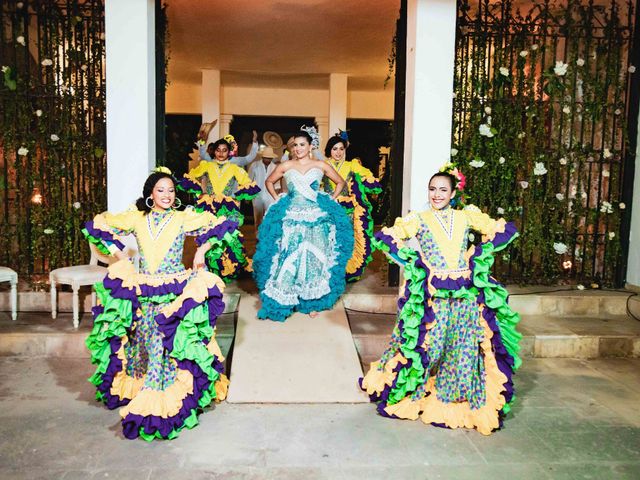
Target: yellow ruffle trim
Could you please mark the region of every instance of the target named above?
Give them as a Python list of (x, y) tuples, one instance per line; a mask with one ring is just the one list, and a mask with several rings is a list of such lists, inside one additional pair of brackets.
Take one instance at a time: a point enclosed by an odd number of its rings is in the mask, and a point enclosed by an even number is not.
[(501, 218), (497, 220), (494, 229), (493, 227), (493, 231), (482, 236), (482, 242), (485, 242), (493, 240), (498, 233), (502, 233), (505, 231), (506, 225), (506, 220), (502, 218)]
[(354, 205), (353, 214), (354, 242), (353, 254), (347, 263), (346, 270), (347, 273), (352, 273), (358, 270), (364, 262), (365, 258), (365, 245), (366, 233), (363, 227), (362, 221), (360, 219), (361, 215), (367, 211), (360, 205), (353, 201)]
[(187, 299), (193, 299), (199, 304), (204, 302), (208, 297), (208, 290), (214, 286), (217, 286), (221, 293), (224, 291), (224, 282), (216, 275), (203, 269), (197, 271), (196, 276), (189, 281), (185, 287), (182, 294), (162, 309), (161, 313), (168, 317), (177, 311)]
[(364, 377), (362, 381), (362, 387), (369, 395), (380, 392), (387, 386), (391, 386), (397, 374), (393, 370), (397, 365), (399, 363), (406, 364), (407, 362), (406, 358), (398, 352), (391, 360), (390, 359), (381, 371), (379, 367), (381, 362), (377, 361), (371, 363), (369, 372)]
[(231, 202), (235, 204), (240, 209), (240, 202), (234, 198), (229, 196), (221, 195), (214, 194), (214, 195), (207, 194), (203, 194), (198, 197), (197, 201), (197, 205), (205, 204), (209, 206), (212, 211), (217, 211), (219, 205), (225, 202)]

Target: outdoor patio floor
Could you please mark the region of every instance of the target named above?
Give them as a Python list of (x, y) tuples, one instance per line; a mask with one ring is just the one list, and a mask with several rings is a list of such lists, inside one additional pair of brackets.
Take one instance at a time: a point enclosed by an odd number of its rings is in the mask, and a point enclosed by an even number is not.
[(203, 413), (199, 427), (184, 431), (177, 440), (151, 443), (123, 439), (117, 414), (94, 401), (93, 388), (86, 380), (93, 370), (87, 359), (7, 357), (0, 359), (0, 479), (191, 479), (273, 478), (278, 479), (378, 479), (484, 478), (493, 479), (640, 479), (640, 359), (526, 359), (516, 378), (518, 401), (503, 430), (486, 437), (474, 431), (440, 429), (415, 422), (386, 419), (376, 415), (373, 404), (349, 405), (221, 404)]

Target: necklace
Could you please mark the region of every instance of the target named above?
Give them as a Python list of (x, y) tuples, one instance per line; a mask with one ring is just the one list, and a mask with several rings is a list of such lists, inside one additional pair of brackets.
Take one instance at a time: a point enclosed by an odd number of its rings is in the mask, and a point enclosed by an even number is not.
[(344, 163), (346, 159), (346, 157), (344, 157), (344, 158), (338, 161), (336, 161), (332, 159), (332, 163), (335, 170), (339, 173), (341, 168)]
[(453, 212), (451, 208), (448, 208), (443, 211), (434, 211), (434, 215), (436, 219), (444, 231), (444, 232), (449, 240), (452, 240), (454, 225), (454, 217)]
[(147, 217), (147, 224), (149, 233), (152, 240), (156, 241), (159, 237), (165, 228), (171, 220), (173, 216), (173, 209), (172, 211), (161, 213), (157, 212), (162, 218), (161, 222), (158, 226), (155, 233), (152, 224), (152, 220), (153, 210)]
[(229, 162), (226, 160), (223, 162), (216, 162), (218, 168), (214, 168), (216, 175), (220, 178), (224, 175), (226, 168)]

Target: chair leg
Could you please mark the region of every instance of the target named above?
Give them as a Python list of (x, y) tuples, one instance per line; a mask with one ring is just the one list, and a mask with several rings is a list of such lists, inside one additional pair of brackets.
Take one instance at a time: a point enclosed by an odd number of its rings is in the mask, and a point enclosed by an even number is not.
[(95, 288), (94, 290), (92, 286), (91, 301), (91, 306), (94, 307), (96, 306), (96, 295)]
[(79, 286), (74, 285), (73, 288), (73, 325), (75, 329), (78, 329), (79, 325)]
[(50, 281), (51, 289), (50, 288), (51, 307), (51, 314), (53, 319), (57, 319), (57, 294), (55, 281), (52, 278)]
[(15, 321), (17, 320), (17, 282), (11, 282), (11, 302), (12, 320)]

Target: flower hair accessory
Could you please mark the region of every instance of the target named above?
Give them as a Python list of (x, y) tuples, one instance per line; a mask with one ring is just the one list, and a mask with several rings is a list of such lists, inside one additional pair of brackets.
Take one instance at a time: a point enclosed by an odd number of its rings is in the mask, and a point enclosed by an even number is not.
[(313, 126), (308, 127), (304, 124), (300, 129), (301, 131), (305, 131), (306, 132), (311, 136), (312, 140), (311, 145), (315, 148), (319, 148), (320, 146), (320, 138), (316, 128)]
[(464, 174), (460, 171), (455, 163), (449, 162), (439, 169), (440, 172), (448, 173), (457, 179), (455, 189), (457, 192), (455, 196), (451, 201), (451, 206), (464, 206), (465, 198), (463, 194), (466, 184), (466, 178)]
[(236, 141), (233, 135), (228, 134), (223, 137), (224, 140), (228, 142), (231, 146), (231, 149), (229, 153), (229, 157), (232, 157), (237, 156), (238, 148), (237, 142)]
[(348, 134), (348, 130), (344, 130), (339, 129), (339, 131), (337, 135), (338, 136), (343, 140), (348, 143), (349, 141)]
[(160, 166), (155, 168), (152, 170), (152, 173), (164, 173), (169, 175), (173, 175), (170, 169), (164, 166)]

